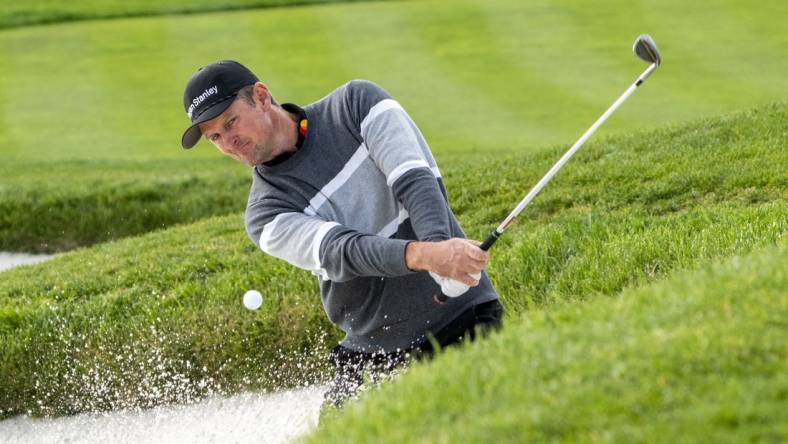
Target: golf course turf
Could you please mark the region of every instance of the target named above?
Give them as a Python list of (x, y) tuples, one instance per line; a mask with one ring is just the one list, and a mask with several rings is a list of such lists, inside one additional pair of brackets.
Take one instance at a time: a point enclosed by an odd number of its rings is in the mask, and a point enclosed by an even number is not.
[[(326, 417), (308, 442), (736, 442), (788, 440), (788, 371), (786, 270), (788, 263), (788, 125), (788, 42), (780, 18), (788, 15), (786, 2), (717, 0), (708, 4), (607, 0), (590, 5), (566, 1), (453, 1), (297, 2), (267, 0), (88, 2), (16, 2), (0, 14), (0, 251), (65, 252), (49, 262), (0, 272), (0, 419), (20, 414), (57, 415), (192, 402), (209, 395), (288, 388), (327, 380), (326, 353), (343, 335), (325, 320), (315, 277), (259, 251), (245, 235), (242, 215), (250, 183), (250, 170), (223, 157), (204, 141), (189, 152), (179, 147), (187, 121), (181, 102), (184, 83), (198, 66), (220, 59), (237, 59), (257, 72), (280, 102), (311, 103), (353, 78), (371, 79), (393, 94), (418, 124), (436, 156), (453, 209), (470, 238), (484, 239), (592, 121), (646, 68), (631, 52), (631, 41), (642, 32), (654, 36), (664, 64), (558, 174), (493, 248), (488, 272), (507, 311), (504, 330), (483, 341), (439, 354)], [(264, 294), (260, 311), (245, 310), (240, 297), (251, 288)]]
[[(341, 336), (325, 322), (314, 277), (257, 251), (244, 233), (240, 212), (64, 254), (47, 263), (6, 271), (0, 284), (0, 334), (6, 347), (0, 361), (1, 401), (7, 415), (27, 411), (53, 414), (125, 406), (141, 406), (245, 389), (278, 388), (319, 380), (323, 375), (323, 352)], [(581, 300), (591, 302), (669, 275), (676, 269), (695, 268), (707, 262), (759, 249), (779, 241), (788, 228), (785, 164), (779, 148), (786, 138), (786, 104), (778, 103), (731, 116), (702, 120), (681, 126), (615, 137), (590, 143), (494, 248), (489, 273), (502, 297), (512, 325), (532, 310)], [(511, 206), (517, 191), (505, 185), (531, 183), (560, 151), (553, 149), (489, 162), (485, 170), (497, 174), (479, 174), (478, 163), (445, 165), (447, 186), (459, 218), (472, 237), (480, 238)], [(249, 312), (241, 306), (241, 295), (250, 287), (260, 290), (266, 299), (260, 312)], [(176, 375), (184, 384), (172, 386), (171, 378), (156, 375)], [(489, 190), (510, 188), (496, 195)]]
[(461, 350), (449, 350), (428, 365), (416, 365), (394, 383), (363, 394), (361, 402), (347, 406), (341, 414), (326, 421), (306, 442), (314, 443), (489, 442), (783, 442), (788, 434), (788, 370), (785, 334), (788, 311), (788, 246), (784, 241), (755, 253), (705, 264), (695, 271), (677, 273), (664, 281), (592, 301), (561, 304), (528, 312), (512, 323), (500, 334)]
[(646, 31), (656, 38), (665, 60), (658, 72), (593, 138), (730, 113), (781, 99), (788, 88), (786, 43), (777, 17), (788, 14), (785, 2), (768, 1), (753, 9), (747, 2), (719, 1), (713, 8), (676, 1), (652, 4), (609, 0), (591, 8), (569, 2), (527, 2), (503, 0), (494, 2), (457, 1), (449, 8), (441, 1), (347, 3), (201, 14), (86, 21), (0, 30), (4, 61), (0, 68), (0, 157), (0, 250), (36, 252), (63, 251), (216, 215), (231, 214), (245, 204), (249, 171), (224, 159), (205, 141), (188, 153), (180, 148), (180, 137), (188, 120), (180, 104), (185, 82), (198, 66), (223, 58), (235, 58), (258, 72), (279, 101), (303, 104), (316, 100), (353, 78), (369, 78), (389, 90), (419, 124), (439, 162), (475, 162), (572, 143), (645, 67), (630, 51), (634, 37)]
[(169, 0), (165, 1), (155, 0), (128, 0), (121, 2), (105, 0), (85, 0), (66, 2), (55, 0), (37, 0), (33, 2), (8, 2), (0, 12), (0, 29), (75, 21), (163, 15), (176, 15), (248, 9), (310, 5), (339, 2), (349, 2), (355, 0)]

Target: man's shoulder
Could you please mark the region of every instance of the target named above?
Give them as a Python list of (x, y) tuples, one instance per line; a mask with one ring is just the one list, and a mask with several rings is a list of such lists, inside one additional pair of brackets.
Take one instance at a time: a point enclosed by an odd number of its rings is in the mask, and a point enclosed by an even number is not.
[(382, 87), (370, 80), (364, 79), (354, 79), (347, 82), (343, 87), (344, 87), (351, 91), (360, 92), (373, 92), (378, 93), (384, 91)]
[(345, 83), (321, 99), (307, 106), (306, 110), (317, 114), (329, 115), (335, 118), (349, 118), (359, 124), (370, 110), (377, 104), (387, 99), (391, 99), (391, 95), (381, 87), (372, 81), (361, 79), (354, 79)]
[(343, 84), (315, 103), (334, 98), (347, 98), (367, 94), (387, 94), (383, 88), (371, 80), (361, 79), (353, 79)]
[(256, 210), (295, 211), (302, 211), (308, 203), (304, 200), (303, 193), (298, 191), (297, 185), (298, 180), (293, 181), (289, 176), (273, 175), (266, 176), (255, 168), (252, 168), (252, 181), (247, 202), (247, 212), (251, 210)]
[(391, 98), (391, 95), (380, 86), (369, 80), (359, 79), (355, 79), (348, 82), (342, 87), (348, 100), (366, 102), (370, 104), (373, 104), (383, 100)]
[(329, 106), (349, 103), (364, 103), (373, 104), (385, 99), (392, 98), (390, 94), (380, 86), (372, 81), (363, 79), (355, 79), (349, 81), (335, 89), (327, 95), (307, 106), (313, 107)]

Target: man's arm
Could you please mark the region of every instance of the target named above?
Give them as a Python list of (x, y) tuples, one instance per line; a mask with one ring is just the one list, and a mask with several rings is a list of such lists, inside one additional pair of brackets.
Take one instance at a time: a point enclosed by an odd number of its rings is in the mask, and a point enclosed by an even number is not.
[(328, 222), (316, 217), (270, 205), (257, 204), (249, 206), (246, 213), (247, 231), (252, 241), (267, 253), (329, 280), (340, 282), (363, 276), (391, 277), (404, 275), (416, 271), (430, 271), (474, 286), (477, 282), (467, 275), (484, 269), (488, 257), (487, 253), (477, 248), (471, 241), (455, 238), (439, 242), (419, 242), (387, 238), (359, 232), (334, 222)]
[(327, 221), (271, 202), (258, 202), (248, 206), (246, 213), (246, 222), (247, 232), (252, 241), (268, 254), (279, 258), (328, 280), (339, 282), (362, 276), (377, 276), (390, 277), (403, 275), (413, 272), (405, 266), (405, 250), (408, 240), (392, 239), (359, 232), (334, 222)]
[(387, 184), (408, 213), (413, 228), (419, 240), (426, 241), (448, 240), (451, 236), (450, 213), (447, 201), (438, 183), (439, 171), (433, 160), (426, 142), (415, 124), (399, 103), (392, 99), (388, 93), (376, 85), (369, 82), (355, 81), (349, 86), (350, 102), (356, 105), (356, 114), (361, 136), (372, 160), (385, 176)]
[(286, 202), (256, 202), (248, 205), (246, 218), (248, 235), (263, 251), (330, 280), (340, 282), (361, 276), (397, 276), (416, 271), (429, 271), (473, 285), (477, 282), (466, 275), (480, 270), (485, 266), (478, 261), (487, 255), (465, 239), (451, 239), (450, 211), (446, 199), (437, 181), (439, 174), (421, 134), (401, 107), (381, 89), (370, 83), (354, 81), (349, 89), (351, 112), (358, 124), (371, 158), (385, 175), (387, 183), (408, 212), (418, 240), (435, 241), (424, 245), (403, 240), (387, 238), (359, 232), (339, 224), (308, 215), (295, 208), (289, 208)]
[(426, 142), (415, 124), (402, 107), (384, 91), (375, 85), (367, 82), (360, 82), (352, 88), (357, 102), (368, 106), (369, 110), (365, 113), (362, 105), (359, 114), (361, 135), (370, 153), (370, 157), (386, 177), (387, 183), (408, 213), (410, 221), (418, 240), (427, 242), (409, 243), (406, 253), (406, 265), (414, 271), (427, 271), (462, 282), (470, 286), (477, 285), (479, 281), (468, 275), (478, 273), (486, 266), (488, 255), (474, 243), (463, 239), (451, 238), (451, 214), (447, 199), (439, 183), (440, 173), (433, 160)]

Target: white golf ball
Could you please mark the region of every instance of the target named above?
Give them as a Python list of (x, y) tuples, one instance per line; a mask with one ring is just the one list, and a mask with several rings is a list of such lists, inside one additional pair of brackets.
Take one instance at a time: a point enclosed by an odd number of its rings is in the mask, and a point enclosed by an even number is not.
[(259, 291), (255, 290), (248, 290), (243, 296), (243, 303), (246, 308), (250, 310), (255, 310), (259, 309), (262, 304), (262, 295)]

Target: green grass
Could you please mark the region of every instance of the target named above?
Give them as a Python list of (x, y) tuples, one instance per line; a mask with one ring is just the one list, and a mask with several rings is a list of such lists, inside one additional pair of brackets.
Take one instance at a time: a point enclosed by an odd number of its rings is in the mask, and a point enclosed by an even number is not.
[[(212, 393), (291, 386), (323, 378), (322, 354), (339, 337), (323, 317), (315, 278), (256, 250), (244, 233), (241, 215), (237, 213), (65, 254), (46, 264), (23, 267), (3, 273), (0, 286), (0, 380), (0, 407), (5, 415), (28, 411), (34, 414), (56, 414), (188, 400)], [(742, 254), (777, 242), (788, 230), (787, 167), (783, 149), (786, 138), (786, 103), (778, 103), (735, 115), (597, 141), (578, 154), (495, 247), (489, 271), (513, 320), (535, 309), (618, 294), (622, 290), (663, 278), (676, 269), (697, 267), (711, 260)], [(449, 193), (464, 227), (475, 238), (483, 237), (560, 154), (559, 147), (542, 152), (511, 155), (504, 159), (448, 162), (443, 166)], [(241, 294), (248, 288), (261, 289), (268, 299), (259, 313), (247, 312), (240, 303)]]
[[(767, 1), (754, 8), (748, 2), (722, 1), (705, 4), (605, 1), (592, 8), (571, 2), (459, 1), (451, 3), (428, 1), (357, 3), (85, 22), (0, 30), (0, 157), (0, 210), (0, 249), (56, 252), (233, 211), (247, 190), (248, 171), (217, 161), (218, 152), (204, 145), (188, 153), (178, 144), (186, 119), (180, 105), (183, 85), (197, 66), (221, 58), (237, 58), (256, 70), (280, 100), (308, 104), (351, 78), (369, 78), (384, 86), (407, 108), (426, 135), (441, 164), (536, 151), (540, 147), (573, 142), (646, 66), (629, 52), (631, 43), (640, 32), (652, 33), (664, 54), (665, 64), (602, 128), (596, 138), (719, 114), (785, 99), (788, 41), (779, 18), (788, 15), (786, 2)], [(150, 218), (141, 217), (140, 192), (154, 213)], [(88, 222), (71, 227), (67, 223), (92, 212)], [(209, 36), (195, 45), (193, 35)]]
[(788, 315), (788, 243), (783, 240), (778, 245), (716, 263), (702, 265), (698, 271), (677, 273), (664, 282), (625, 291), (616, 296), (582, 303), (563, 304), (528, 312), (521, 319), (511, 320), (503, 332), (473, 346), (448, 350), (431, 364), (415, 366), (393, 383), (366, 393), (361, 401), (330, 417), (305, 442), (317, 443), (486, 442), (731, 442), (785, 442), (788, 436), (788, 344), (785, 340)]
[[(24, 179), (33, 185), (19, 184), (0, 185), (0, 250), (47, 252), (68, 250), (126, 236), (150, 231), (181, 223), (186, 223), (217, 214), (227, 214), (245, 210), (251, 172), (239, 167), (228, 159), (196, 159), (185, 162), (168, 160), (146, 161), (61, 161), (53, 172), (51, 165), (32, 165), (26, 169)], [(61, 186), (62, 182), (70, 182), (69, 186)]]
[(183, 14), (232, 10), (316, 4), (353, 0), (199, 0), (128, 0), (124, 1), (98, 0), (61, 1), (55, 0), (36, 0), (29, 2), (7, 2), (0, 12), (0, 29), (33, 25), (75, 21), (141, 16)]
[[(209, 394), (232, 392), (245, 388), (265, 389), (309, 383), (319, 377), (323, 354), (333, 335), (319, 307), (318, 288), (310, 275), (256, 251), (243, 232), (241, 215), (234, 215), (78, 251), (58, 257), (42, 268), (24, 267), (6, 272), (0, 282), (0, 333), (4, 346), (0, 354), (0, 371), (4, 381), (0, 396), (0, 416), (27, 411), (37, 414), (58, 414), (148, 406), (171, 402), (188, 402)], [(248, 312), (240, 302), (244, 290), (257, 287), (265, 293), (265, 306), (257, 313)]]
[[(324, 353), (341, 336), (324, 318), (314, 277), (257, 251), (244, 234), (242, 216), (250, 174), (204, 145), (188, 153), (178, 147), (185, 120), (179, 100), (184, 82), (198, 65), (221, 58), (237, 58), (257, 70), (281, 101), (310, 103), (351, 78), (371, 78), (392, 92), (418, 122), (437, 156), (456, 212), (471, 237), (483, 238), (579, 135), (645, 67), (628, 52), (633, 37), (646, 31), (656, 38), (666, 63), (555, 179), (495, 248), (489, 270), (508, 310), (508, 326), (490, 340), (441, 355), (434, 363), (419, 365), (329, 420), (311, 441), (476, 442), (505, 441), (728, 442), (786, 440), (786, 279), (788, 215), (787, 103), (788, 39), (781, 21), (788, 11), (785, 1), (703, 3), (605, 0), (592, 7), (567, 1), (396, 1), (253, 10), (245, 8), (313, 3), (271, 0), (99, 2), (92, 1), (5, 4), (0, 14), (0, 250), (72, 251), (46, 263), (0, 273), (0, 418), (22, 413), (54, 415), (192, 401), (207, 395), (289, 387), (325, 379)], [(260, 288), (267, 299), (259, 312), (246, 311), (240, 302), (244, 290)], [(118, 19), (28, 27), (23, 25), (110, 17)], [(198, 14), (219, 8), (246, 10)]]

